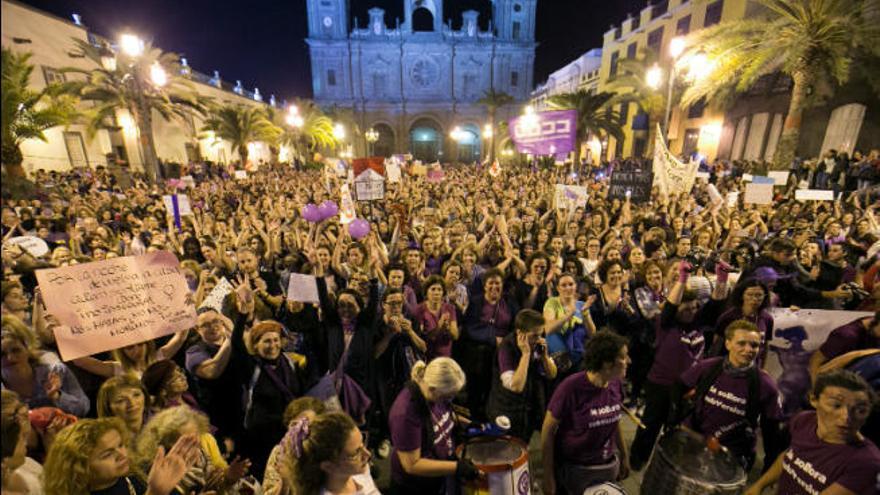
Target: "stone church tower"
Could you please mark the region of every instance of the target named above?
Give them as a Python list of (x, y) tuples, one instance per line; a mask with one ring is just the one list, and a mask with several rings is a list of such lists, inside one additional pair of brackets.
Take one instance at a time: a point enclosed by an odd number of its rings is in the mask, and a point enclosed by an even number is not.
[[(480, 158), (486, 143), (480, 135), (486, 121), (485, 109), (476, 102), (488, 89), (508, 93), (518, 101), (526, 101), (533, 85), (536, 0), (491, 0), (492, 12), (488, 30), (480, 30), (478, 11), (464, 11), (460, 21), (443, 18), (444, 0), (404, 0), (404, 19), (389, 24), (383, 9), (370, 8), (367, 26), (351, 26), (349, 0), (307, 0), (310, 51), (314, 98), (320, 106), (353, 109), (362, 131), (372, 127), (381, 135), (372, 152), (377, 155), (410, 152), (422, 160), (472, 161)], [(360, 156), (368, 153), (363, 136), (350, 136), (349, 141)], [(449, 133), (456, 126), (464, 132), (457, 142), (450, 139)]]

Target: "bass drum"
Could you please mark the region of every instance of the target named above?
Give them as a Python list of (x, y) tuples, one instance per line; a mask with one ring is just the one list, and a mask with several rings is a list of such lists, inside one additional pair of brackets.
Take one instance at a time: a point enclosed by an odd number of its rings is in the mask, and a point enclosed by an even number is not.
[(707, 448), (705, 439), (699, 434), (678, 429), (664, 434), (658, 443), (642, 481), (641, 495), (663, 494), (668, 495), (737, 495), (746, 487), (747, 475), (744, 470), (731, 454), (725, 450), (713, 451)]
[(528, 453), (527, 446), (518, 439), (510, 437), (478, 437), (457, 448), (457, 457), (471, 460), (478, 469), (486, 475), (481, 479), (462, 483), (462, 495), (527, 495), (531, 493), (531, 481), (528, 466)]

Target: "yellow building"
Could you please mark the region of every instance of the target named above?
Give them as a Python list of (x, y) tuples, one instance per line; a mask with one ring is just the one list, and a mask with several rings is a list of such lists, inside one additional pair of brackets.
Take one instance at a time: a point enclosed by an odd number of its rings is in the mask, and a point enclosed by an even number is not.
[[(34, 68), (30, 85), (37, 91), (51, 83), (74, 75), (59, 72), (62, 67), (94, 68), (89, 60), (76, 56), (73, 38), (96, 44), (106, 41), (76, 20), (67, 20), (11, 0), (2, 0), (2, 46), (17, 52), (28, 52), (32, 54), (30, 61)], [(37, 169), (64, 170), (74, 167), (94, 167), (107, 164), (108, 153), (129, 163), (133, 171), (143, 170), (141, 153), (136, 138), (137, 131), (132, 118), (125, 110), (116, 114), (116, 130), (101, 130), (90, 140), (85, 125), (77, 124), (49, 129), (45, 132), (48, 142), (29, 140), (22, 145), (24, 171), (30, 173)], [(226, 141), (210, 138), (199, 139), (202, 122), (197, 117), (190, 122), (166, 121), (154, 111), (153, 118), (153, 130), (157, 156), (164, 161), (183, 163), (197, 158), (226, 163), (237, 159), (237, 154)], [(243, 89), (239, 83), (234, 86), (220, 80), (216, 71), (213, 77), (187, 69), (186, 74), (199, 94), (212, 98), (217, 103), (264, 105), (258, 91), (250, 92)], [(254, 162), (270, 160), (269, 148), (263, 143), (253, 143), (249, 155)]]
[[(723, 22), (743, 18), (751, 13), (751, 1), (743, 0), (669, 0), (646, 6), (637, 16), (626, 19), (618, 26), (614, 26), (604, 34), (600, 75), (600, 91), (608, 91), (609, 86), (619, 74), (618, 68), (621, 60), (636, 58), (640, 51), (646, 47), (661, 55), (659, 65), (665, 75), (658, 91), (666, 91), (669, 71), (673, 61), (669, 48), (670, 42), (674, 37)], [(696, 151), (711, 160), (716, 157), (725, 114), (700, 105), (683, 109), (672, 106), (668, 136), (670, 150), (677, 155), (689, 155)], [(635, 103), (618, 107), (625, 122), (625, 139), (621, 144), (611, 137), (607, 151), (607, 157), (644, 156), (652, 147), (648, 140), (648, 126), (654, 127), (657, 122), (648, 122), (646, 115), (639, 115)]]

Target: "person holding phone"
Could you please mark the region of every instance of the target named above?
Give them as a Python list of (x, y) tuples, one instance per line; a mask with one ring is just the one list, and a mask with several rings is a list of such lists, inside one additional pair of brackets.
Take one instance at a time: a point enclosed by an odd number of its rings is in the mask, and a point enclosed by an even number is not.
[(517, 314), (514, 325), (516, 330), (504, 338), (498, 347), (493, 365), (493, 381), (488, 403), (487, 412), (490, 421), (500, 416), (507, 416), (511, 425), (509, 434), (522, 440), (528, 444), (533, 432), (540, 428), (547, 401), (548, 383), (556, 377), (557, 367), (549, 352), (544, 336), (545, 318), (535, 310), (524, 309)]

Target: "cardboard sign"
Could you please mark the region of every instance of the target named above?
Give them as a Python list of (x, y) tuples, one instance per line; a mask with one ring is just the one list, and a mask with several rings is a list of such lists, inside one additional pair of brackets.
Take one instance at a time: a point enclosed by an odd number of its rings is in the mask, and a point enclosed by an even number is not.
[(380, 175), (372, 169), (368, 168), (357, 177), (354, 182), (356, 196), (358, 201), (365, 201), (380, 200), (384, 198), (384, 177)]
[(4, 242), (4, 246), (13, 246), (17, 245), (22, 247), (27, 253), (34, 257), (41, 257), (49, 252), (49, 248), (46, 242), (41, 238), (33, 236), (19, 236), (8, 239)]
[(247, 171), (245, 170), (236, 170), (234, 176), (236, 180), (246, 180), (248, 177)]
[(163, 195), (163, 201), (167, 212), (173, 215), (192, 215), (191, 206), (187, 195)]
[(740, 192), (738, 191), (734, 191), (732, 192), (728, 192), (727, 197), (727, 204), (728, 208), (734, 208), (736, 207)]
[(753, 179), (753, 175), (751, 174), (743, 174), (742, 176), (742, 180), (745, 182), (751, 182)]
[(215, 286), (209, 294), (205, 298), (199, 308), (211, 308), (218, 312), (222, 312), (223, 302), (227, 295), (235, 289), (233, 287), (224, 276), (220, 280)]
[(427, 182), (435, 183), (439, 183), (443, 181), (445, 177), (445, 173), (439, 163), (434, 163), (431, 167), (427, 172), (427, 176), (426, 178)]
[(834, 201), (833, 191), (829, 190), (800, 189), (795, 191), (795, 199), (802, 201)]
[(340, 223), (346, 225), (352, 222), (356, 218), (356, 214), (348, 183), (343, 183), (340, 187)]
[(755, 184), (774, 184), (775, 186), (775, 181), (773, 178), (766, 176), (753, 176), (751, 181)]
[(744, 200), (745, 204), (753, 204), (764, 205), (771, 204), (773, 199), (773, 184), (750, 183), (746, 185)]
[(399, 183), (401, 178), (401, 170), (400, 165), (398, 161), (392, 159), (392, 160), (387, 160), (385, 166), (387, 180), (391, 183)]
[(790, 172), (786, 171), (769, 171), (767, 176), (773, 179), (776, 186), (784, 186), (787, 184)]
[(609, 193), (609, 198), (615, 198), (623, 200), (627, 197), (627, 191), (629, 191), (631, 203), (641, 203), (649, 201), (651, 196), (652, 186), (654, 181), (653, 172), (649, 170), (633, 169), (635, 170), (614, 170), (611, 177)]
[(62, 357), (65, 361), (143, 342), (193, 327), (196, 323), (196, 312), (186, 280), (180, 270), (178, 258), (170, 251), (158, 251), (135, 257), (123, 257), (53, 269), (37, 270), (36, 277), (49, 313), (56, 317), (61, 324), (55, 331), (56, 340)]
[(555, 188), (554, 201), (556, 208), (563, 209), (569, 209), (585, 206), (588, 198), (588, 194), (585, 187), (561, 184), (556, 184)]
[(319, 296), (315, 276), (296, 273), (291, 273), (287, 291), (287, 300), (319, 304)]

